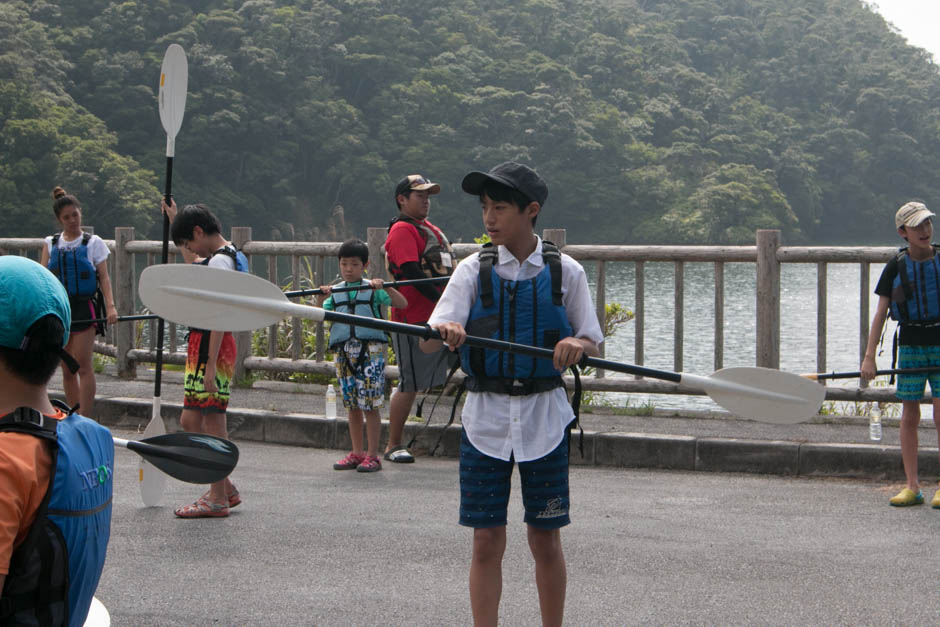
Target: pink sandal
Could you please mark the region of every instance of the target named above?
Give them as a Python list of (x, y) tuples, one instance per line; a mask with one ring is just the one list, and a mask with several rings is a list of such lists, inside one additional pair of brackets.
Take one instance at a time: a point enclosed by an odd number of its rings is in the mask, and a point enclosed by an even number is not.
[[(239, 492), (232, 482), (232, 491), (227, 493), (228, 499), (228, 507), (233, 508), (239, 505), (242, 501)], [(209, 500), (210, 491), (208, 489), (200, 498), (207, 501)]]
[(191, 504), (179, 507), (174, 512), (177, 517), (184, 518), (203, 518), (226, 517), (229, 515), (229, 507), (224, 504), (220, 504), (212, 503), (201, 497)]

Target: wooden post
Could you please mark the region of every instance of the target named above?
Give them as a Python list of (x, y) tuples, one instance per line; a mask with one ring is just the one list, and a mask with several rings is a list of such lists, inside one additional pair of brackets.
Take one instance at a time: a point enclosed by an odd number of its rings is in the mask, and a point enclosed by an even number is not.
[[(326, 347), (325, 342), (324, 327), (324, 323), (321, 321), (316, 323), (315, 346), (315, 361), (324, 361)], [(315, 285), (325, 285), (329, 280), (325, 277), (325, 259), (323, 255), (317, 255), (315, 263)]]
[(780, 264), (776, 256), (780, 243), (780, 230), (758, 230), (756, 240), (757, 250), (756, 357), (756, 366), (779, 369), (780, 331)]
[[(635, 338), (635, 353), (634, 360), (637, 365), (643, 365), (644, 361), (644, 336), (645, 314), (645, 262), (641, 261), (635, 261), (635, 303), (634, 316)], [(635, 375), (635, 379), (641, 379), (642, 375)]]
[(724, 321), (724, 263), (717, 260), (714, 264), (714, 285), (715, 289), (714, 300), (714, 368), (716, 371), (723, 368), (724, 341), (724, 333), (723, 329)]
[[(859, 344), (859, 364), (863, 362), (867, 345), (869, 330), (870, 290), (870, 262), (862, 262), (860, 265), (860, 291)], [(860, 380), (860, 387), (867, 387), (869, 382)], [(823, 370), (817, 370), (819, 373)]]
[[(278, 333), (279, 323), (275, 323), (268, 327), (268, 337), (267, 356), (272, 359), (277, 357)], [(267, 264), (268, 280), (276, 285), (279, 285), (277, 274), (277, 256), (272, 254), (267, 257)]]
[[(245, 360), (252, 352), (252, 346), (253, 331), (245, 331), (234, 334), (236, 345), (236, 358), (234, 366), (234, 377), (235, 381), (242, 381), (246, 378), (247, 372), (244, 365)], [(232, 242), (237, 249), (242, 250), (246, 243), (251, 241), (252, 233), (252, 227), (232, 227)], [(251, 260), (249, 256), (249, 273), (251, 266)]]
[(566, 229), (543, 229), (542, 239), (554, 243), (561, 251), (566, 245)]
[(367, 244), (369, 251), (369, 275), (374, 278), (381, 278), (386, 281), (390, 279), (386, 269), (386, 261), (384, 247), (387, 234), (387, 228), (379, 227), (369, 227), (367, 230)]
[[(134, 312), (136, 308), (135, 287), (135, 266), (134, 255), (126, 251), (126, 244), (135, 239), (135, 232), (133, 227), (116, 227), (115, 234), (114, 275), (112, 282), (115, 305), (118, 311)], [(134, 378), (136, 374), (136, 362), (128, 358), (129, 351), (135, 348), (134, 343), (136, 323), (115, 324), (116, 363), (118, 375), (123, 378)]]
[[(595, 305), (597, 318), (601, 326), (602, 332), (606, 327), (606, 264), (603, 260), (597, 261)], [(605, 371), (601, 369), (597, 369), (595, 373), (596, 378), (605, 378)], [(602, 342), (599, 347), (600, 357), (604, 357), (606, 342)]]
[(817, 345), (816, 372), (825, 372), (827, 367), (827, 349), (826, 345), (827, 331), (827, 262), (819, 262), (817, 265)]
[(674, 284), (674, 370), (680, 373), (683, 369), (684, 325), (684, 261), (675, 261)]

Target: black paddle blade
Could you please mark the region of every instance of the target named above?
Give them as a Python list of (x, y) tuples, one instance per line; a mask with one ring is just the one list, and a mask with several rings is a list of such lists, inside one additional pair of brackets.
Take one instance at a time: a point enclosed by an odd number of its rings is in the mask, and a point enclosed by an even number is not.
[(129, 441), (127, 447), (141, 455), (156, 467), (170, 476), (185, 482), (200, 484), (214, 483), (223, 479), (233, 471), (237, 464), (239, 453), (235, 444), (227, 440), (206, 434), (183, 432), (178, 432), (153, 437), (138, 441)]

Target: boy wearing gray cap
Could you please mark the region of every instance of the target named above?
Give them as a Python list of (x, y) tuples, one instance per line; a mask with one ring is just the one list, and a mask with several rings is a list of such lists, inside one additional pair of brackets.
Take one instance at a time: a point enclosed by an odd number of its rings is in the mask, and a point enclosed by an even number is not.
[(0, 625), (83, 625), (104, 565), (110, 530), (114, 446), (109, 430), (93, 421), (53, 405), (48, 396), (47, 383), (59, 365), (69, 337), (72, 308), (62, 283), (44, 267), (24, 257), (0, 256), (0, 487)]
[[(568, 457), (568, 429), (574, 417), (561, 376), (566, 368), (578, 363), (584, 354), (598, 355), (597, 345), (603, 340), (582, 266), (534, 233), (534, 224), (547, 198), (548, 188), (539, 175), (528, 166), (507, 161), (486, 172), (471, 172), (462, 181), (463, 190), (480, 198), (484, 226), (492, 243), (460, 262), (427, 323), (438, 331), (451, 350), (459, 350), (468, 394), (462, 413), (463, 434), (460, 449), (460, 524), (474, 529), (469, 582), (471, 606), (475, 625), (497, 625), (502, 582), (502, 560), (506, 544), (507, 511), (513, 465), (518, 462), (528, 542), (534, 561), (542, 624), (548, 626), (562, 624), (566, 590), (566, 567), (559, 530), (569, 522)], [(552, 361), (463, 346), (467, 333), (554, 349)], [(436, 350), (442, 341), (422, 341), (422, 350)]]
[[(940, 367), (940, 258), (932, 241), (933, 230), (931, 218), (935, 215), (921, 202), (908, 202), (897, 211), (895, 221), (898, 234), (909, 244), (886, 264), (875, 290), (879, 300), (873, 319), (861, 371), (863, 380), (870, 380), (876, 375), (875, 353), (887, 315), (899, 323), (897, 366), (902, 369)], [(897, 380), (897, 396), (902, 402), (900, 437), (903, 464), (907, 482), (906, 487), (889, 501), (892, 506), (902, 507), (924, 504), (924, 497), (919, 485), (917, 459), (920, 402), (929, 379), (933, 401), (933, 412), (940, 442), (940, 372), (899, 374)], [(933, 508), (940, 509), (940, 489), (930, 502)]]

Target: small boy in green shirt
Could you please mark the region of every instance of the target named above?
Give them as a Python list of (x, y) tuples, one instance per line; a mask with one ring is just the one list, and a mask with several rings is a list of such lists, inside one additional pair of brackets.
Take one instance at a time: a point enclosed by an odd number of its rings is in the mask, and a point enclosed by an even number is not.
[[(330, 328), (329, 348), (334, 352), (337, 377), (342, 393), (344, 407), (348, 408), (348, 420), (352, 451), (333, 465), (336, 470), (355, 469), (359, 472), (373, 472), (381, 470), (378, 448), (381, 429), (381, 419), (378, 409), (384, 402), (385, 381), (384, 372), (388, 338), (383, 331), (334, 321)], [(369, 254), (367, 245), (359, 239), (350, 239), (341, 245), (338, 256), (340, 272), (343, 283), (321, 286), (322, 294), (318, 299), (324, 309), (382, 319), (380, 306), (385, 305), (401, 308), (407, 307), (407, 299), (394, 288), (383, 288), (383, 280), (378, 278), (363, 282), (363, 274), (368, 266)], [(367, 451), (363, 446), (363, 417), (366, 423)], [(341, 288), (357, 286), (363, 288), (353, 291), (333, 291)]]

